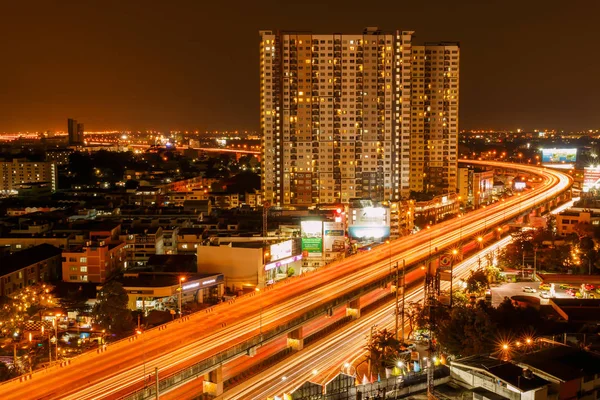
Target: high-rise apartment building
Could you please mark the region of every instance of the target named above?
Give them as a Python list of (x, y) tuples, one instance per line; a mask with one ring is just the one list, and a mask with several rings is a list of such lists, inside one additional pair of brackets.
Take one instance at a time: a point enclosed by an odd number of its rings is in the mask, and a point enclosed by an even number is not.
[(457, 43), (426, 44), (422, 46), (412, 46), (412, 31), (382, 32), (375, 28), (368, 28), (361, 34), (325, 34), (261, 31), (260, 51), (262, 154), (262, 187), (265, 200), (278, 205), (348, 202), (352, 198), (370, 198), (374, 200), (395, 200), (408, 197), (410, 190), (438, 192), (454, 192), (456, 188), (458, 113), (458, 69), (459, 47)]
[(68, 119), (68, 137), (70, 145), (76, 145), (83, 144), (83, 140), (84, 124), (82, 123), (77, 124), (77, 120), (73, 119)]
[(48, 183), (52, 192), (57, 191), (57, 180), (58, 172), (55, 163), (50, 161), (33, 161), (22, 158), (16, 158), (4, 160), (0, 159), (0, 192), (8, 192), (18, 191), (22, 185)]
[(77, 126), (77, 139), (79, 144), (83, 144), (84, 142), (84, 123), (78, 123)]

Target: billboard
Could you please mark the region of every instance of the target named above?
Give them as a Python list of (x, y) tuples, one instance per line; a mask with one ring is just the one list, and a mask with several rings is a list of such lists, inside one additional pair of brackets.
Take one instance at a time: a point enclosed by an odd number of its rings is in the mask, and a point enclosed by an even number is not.
[(562, 148), (558, 149), (554, 148), (552, 149), (542, 149), (542, 163), (572, 163), (576, 162), (577, 154), (577, 148)]
[(325, 252), (341, 252), (345, 251), (345, 237), (343, 223), (341, 222), (323, 222), (323, 244)]
[(596, 191), (600, 189), (600, 167), (585, 167), (584, 169), (583, 192), (587, 193), (591, 191)]
[(283, 259), (292, 256), (293, 248), (293, 240), (289, 240), (280, 243), (272, 244), (270, 247), (270, 260), (275, 261)]
[(364, 239), (368, 238), (379, 239), (388, 237), (390, 233), (390, 216), (388, 208), (379, 206), (367, 206), (369, 207), (356, 208), (350, 209), (349, 215), (350, 214), (348, 231), (349, 237), (357, 239)]
[(303, 257), (321, 257), (323, 252), (323, 221), (301, 221), (301, 241)]

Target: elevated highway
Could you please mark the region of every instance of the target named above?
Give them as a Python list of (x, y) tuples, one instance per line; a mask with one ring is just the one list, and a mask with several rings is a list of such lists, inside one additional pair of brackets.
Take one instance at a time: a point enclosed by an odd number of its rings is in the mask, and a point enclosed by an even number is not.
[[(315, 272), (288, 280), (264, 290), (186, 317), (112, 344), (106, 348), (80, 356), (0, 385), (0, 399), (38, 398), (43, 399), (78, 399), (121, 398), (143, 387), (148, 373), (158, 366), (159, 374), (175, 370), (187, 370), (177, 379), (208, 373), (204, 391), (220, 394), (220, 366), (233, 358), (252, 353), (256, 347), (276, 337), (288, 332), (291, 346), (301, 344), (298, 329), (306, 321), (329, 312), (332, 308), (347, 305), (349, 314), (358, 309), (357, 299), (367, 291), (385, 284), (392, 279), (391, 265), (404, 262), (410, 267), (431, 255), (433, 250), (443, 251), (466, 239), (482, 235), (488, 230), (529, 210), (542, 207), (567, 191), (571, 184), (571, 178), (562, 173), (530, 166), (468, 160), (470, 164), (513, 168), (542, 177), (543, 181), (533, 190), (468, 214), (433, 226), (414, 235), (397, 240), (368, 252), (331, 264)], [(406, 284), (423, 278), (423, 271), (416, 267), (406, 273)], [(134, 393), (126, 398), (149, 398), (151, 391)], [(160, 381), (161, 390), (174, 382)]]

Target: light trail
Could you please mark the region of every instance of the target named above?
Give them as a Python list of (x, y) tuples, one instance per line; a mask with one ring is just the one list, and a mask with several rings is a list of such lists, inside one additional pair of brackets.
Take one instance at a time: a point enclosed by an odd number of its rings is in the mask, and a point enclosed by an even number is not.
[[(409, 265), (427, 257), (432, 249), (437, 247), (441, 251), (464, 239), (475, 237), (488, 228), (509, 220), (563, 192), (570, 186), (571, 178), (559, 172), (523, 165), (469, 161), (469, 163), (497, 167), (506, 167), (536, 174), (543, 177), (544, 181), (538, 188), (455, 219), (443, 222), (418, 233), (375, 248), (371, 251), (336, 262), (310, 273), (281, 282), (259, 293), (263, 300), (258, 301), (255, 294), (213, 307), (209, 312), (202, 311), (165, 325), (146, 331), (144, 340), (130, 338), (109, 345), (106, 351), (86, 353), (70, 360), (68, 365), (61, 364), (3, 383), (0, 387), (0, 398), (7, 400), (19, 400), (33, 398), (55, 399), (64, 398), (81, 400), (107, 398), (117, 398), (144, 385), (143, 358), (146, 358), (146, 370), (152, 371), (156, 366), (162, 374), (191, 365), (244, 342), (259, 334), (261, 307), (263, 331), (291, 320), (297, 315), (340, 297), (344, 294), (361, 288), (390, 274), (390, 266), (403, 260)], [(421, 279), (424, 273), (418, 269), (406, 273), (406, 284)], [(346, 344), (334, 342), (329, 344), (332, 348)]]

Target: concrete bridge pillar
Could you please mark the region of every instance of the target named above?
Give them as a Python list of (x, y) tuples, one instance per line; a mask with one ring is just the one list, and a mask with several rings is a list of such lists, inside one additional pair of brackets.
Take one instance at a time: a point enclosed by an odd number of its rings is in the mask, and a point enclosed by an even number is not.
[(361, 318), (360, 317), (360, 298), (356, 298), (358, 299), (351, 300), (348, 304), (346, 308), (346, 316), (351, 316), (355, 319)]
[(220, 364), (216, 369), (210, 372), (204, 376), (203, 389), (203, 393), (206, 393), (216, 397), (223, 394), (223, 388), (222, 367)]
[(288, 347), (290, 347), (295, 350), (302, 350), (303, 348), (303, 329), (304, 328), (301, 327), (289, 332), (287, 338), (287, 343)]

